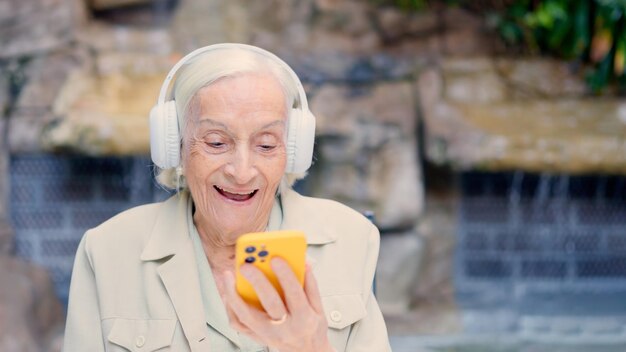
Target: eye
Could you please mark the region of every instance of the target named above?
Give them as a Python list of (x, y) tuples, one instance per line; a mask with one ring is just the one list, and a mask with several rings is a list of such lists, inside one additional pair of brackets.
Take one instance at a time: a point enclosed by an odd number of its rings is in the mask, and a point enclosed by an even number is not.
[(277, 138), (273, 134), (267, 133), (265, 133), (258, 138), (256, 142), (256, 145), (258, 149), (259, 150), (266, 153), (274, 150), (278, 147), (279, 143), (277, 142)]
[(225, 143), (221, 142), (207, 142), (207, 145), (213, 148), (219, 149), (225, 146)]
[(275, 145), (265, 144), (261, 144), (263, 145), (259, 145), (259, 148), (264, 151), (270, 151), (276, 148), (276, 146)]

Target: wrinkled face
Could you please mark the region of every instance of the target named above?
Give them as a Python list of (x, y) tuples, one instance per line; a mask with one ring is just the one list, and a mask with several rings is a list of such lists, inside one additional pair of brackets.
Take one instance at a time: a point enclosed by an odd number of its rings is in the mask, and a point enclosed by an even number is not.
[(183, 141), (183, 163), (185, 175), (196, 206), (194, 218), (196, 225), (215, 240), (227, 245), (233, 244), (237, 237), (244, 233), (265, 230), (273, 204), (276, 192), (285, 170), (286, 162), (286, 123), (287, 115), (285, 97), (279, 82), (270, 74), (244, 74), (239, 76), (223, 78), (200, 90), (195, 101), (191, 103), (192, 110)]

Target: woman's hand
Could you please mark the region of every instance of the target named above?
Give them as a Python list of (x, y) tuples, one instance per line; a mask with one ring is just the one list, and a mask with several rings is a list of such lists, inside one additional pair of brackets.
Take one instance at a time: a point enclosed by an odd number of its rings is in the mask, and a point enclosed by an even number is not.
[(224, 301), (231, 325), (235, 329), (246, 334), (261, 343), (284, 352), (296, 351), (300, 352), (309, 351), (334, 351), (327, 338), (327, 324), (316, 281), (308, 265), (305, 272), (304, 289), (299, 283), (295, 275), (287, 263), (278, 257), (271, 260), (272, 268), (282, 287), (285, 298), (285, 303), (264, 274), (253, 265), (245, 264), (240, 269), (242, 274), (253, 286), (265, 311), (260, 310), (246, 303), (236, 291), (233, 274), (229, 272), (225, 274)]

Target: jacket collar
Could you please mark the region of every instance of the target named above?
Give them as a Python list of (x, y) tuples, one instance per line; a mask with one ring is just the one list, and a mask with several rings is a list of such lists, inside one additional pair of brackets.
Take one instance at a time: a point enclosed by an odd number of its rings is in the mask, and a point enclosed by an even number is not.
[[(158, 260), (175, 254), (190, 241), (187, 235), (189, 230), (186, 223), (186, 214), (190, 195), (187, 191), (183, 191), (164, 202), (160, 209), (156, 222), (149, 240), (141, 255), (141, 260), (146, 261)], [(336, 241), (338, 234), (327, 226), (328, 222), (319, 215), (319, 211), (310, 199), (299, 194), (290, 188), (281, 193), (283, 217), (282, 229), (290, 229), (303, 231), (307, 237), (307, 244), (312, 245), (322, 245)]]
[(299, 230), (305, 233), (308, 245), (321, 245), (331, 243), (337, 240), (338, 234), (329, 228), (327, 219), (323, 219), (320, 213), (320, 209), (316, 207), (312, 199), (301, 195), (292, 189), (288, 189), (282, 192), (281, 197), (283, 213), (283, 222), (281, 228), (287, 230)]
[(189, 192), (183, 191), (171, 197), (163, 203), (159, 210), (150, 238), (141, 255), (141, 260), (146, 261), (158, 260), (175, 254), (189, 241), (187, 224), (186, 223), (186, 214), (189, 197)]
[(140, 257), (144, 261), (150, 261), (168, 258), (158, 266), (157, 271), (162, 281), (175, 309), (185, 336), (193, 352), (208, 351), (210, 343), (207, 336), (203, 309), (198, 309), (202, 304), (201, 290), (198, 279), (198, 269), (193, 250), (193, 245), (191, 241), (185, 215), (188, 210), (188, 192), (181, 192), (163, 203), (159, 211), (158, 217), (149, 240)]

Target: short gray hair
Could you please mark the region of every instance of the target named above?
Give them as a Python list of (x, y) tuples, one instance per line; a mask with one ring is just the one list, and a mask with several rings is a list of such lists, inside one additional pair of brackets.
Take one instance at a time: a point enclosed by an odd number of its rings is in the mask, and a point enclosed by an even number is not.
[[(290, 75), (282, 65), (267, 56), (241, 48), (221, 48), (206, 52), (186, 63), (180, 70), (174, 84), (173, 92), (179, 124), (179, 129), (181, 137), (181, 143), (191, 112), (192, 101), (196, 98), (200, 90), (223, 78), (233, 77), (248, 73), (268, 73), (277, 79), (283, 89), (287, 107), (287, 114), (289, 114), (292, 108), (302, 103), (298, 101), (298, 92), (296, 84)], [(161, 169), (157, 167), (156, 174), (156, 180), (162, 186), (168, 189), (179, 190), (187, 187), (184, 177), (174, 168)], [(307, 174), (298, 174), (286, 173), (279, 187), (282, 191), (285, 187), (290, 188), (296, 180), (303, 178)], [(286, 122), (289, 123), (289, 115)]]

